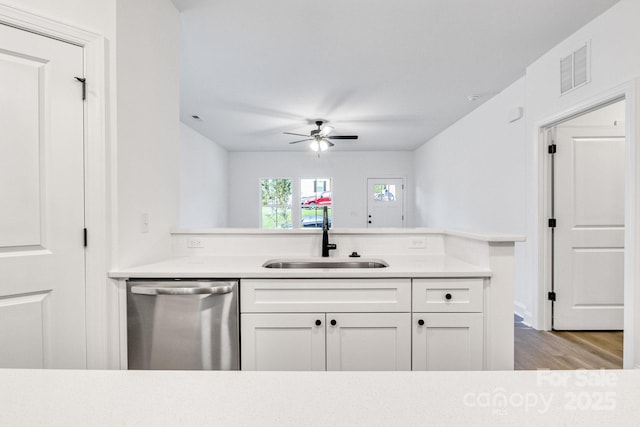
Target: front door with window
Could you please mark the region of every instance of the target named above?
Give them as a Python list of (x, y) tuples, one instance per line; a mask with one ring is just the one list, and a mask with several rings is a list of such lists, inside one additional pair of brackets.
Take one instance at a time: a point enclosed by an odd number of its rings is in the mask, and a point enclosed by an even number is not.
[(83, 87), (74, 78), (83, 76), (83, 48), (0, 24), (0, 368), (86, 368), (85, 283), (85, 255), (83, 241), (84, 216)]
[(367, 227), (375, 228), (404, 227), (405, 222), (404, 217), (404, 180), (401, 178), (369, 178), (367, 195), (368, 199), (368, 210)]

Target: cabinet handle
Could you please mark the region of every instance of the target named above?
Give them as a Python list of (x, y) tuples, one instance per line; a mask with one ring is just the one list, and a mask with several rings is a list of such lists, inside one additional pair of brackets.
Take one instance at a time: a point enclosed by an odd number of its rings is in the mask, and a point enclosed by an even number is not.
[(447, 300), (451, 300), (452, 299), (452, 295), (449, 293), (448, 292), (445, 296), (445, 297)]
[(316, 326), (320, 326), (322, 324), (321, 320), (316, 320), (315, 323)]
[(338, 322), (334, 319), (333, 318), (330, 322), (332, 326), (335, 326), (337, 323)]
[(419, 319), (418, 321), (418, 325), (422, 326), (424, 325), (424, 321), (423, 319)]

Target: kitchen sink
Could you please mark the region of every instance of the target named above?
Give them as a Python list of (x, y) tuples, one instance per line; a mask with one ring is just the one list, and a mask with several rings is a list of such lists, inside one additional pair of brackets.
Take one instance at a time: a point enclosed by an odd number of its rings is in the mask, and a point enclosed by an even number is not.
[(286, 269), (324, 269), (347, 268), (355, 269), (384, 268), (389, 266), (385, 261), (378, 259), (348, 260), (301, 260), (279, 259), (266, 261), (261, 267), (267, 268)]

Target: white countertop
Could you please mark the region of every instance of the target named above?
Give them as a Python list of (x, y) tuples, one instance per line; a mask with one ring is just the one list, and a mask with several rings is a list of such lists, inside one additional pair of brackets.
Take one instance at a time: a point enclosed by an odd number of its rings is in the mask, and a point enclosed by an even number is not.
[(252, 372), (176, 371), (0, 370), (0, 425), (31, 426), (355, 426), (423, 426), (427, 425), (466, 426), (540, 426), (545, 425), (614, 426), (636, 426), (640, 415), (640, 371), (531, 371), (457, 372)]
[[(466, 263), (455, 258), (439, 255), (422, 255), (420, 256), (384, 256), (370, 259), (382, 259), (388, 263), (390, 267), (370, 269), (319, 268), (309, 269), (278, 269), (261, 267), (265, 262), (273, 258), (265, 256), (189, 256), (172, 258), (158, 262), (109, 272), (111, 278), (352, 278), (391, 277), (396, 278), (413, 277), (418, 278), (441, 277), (490, 277), (491, 273), (489, 269)], [(330, 257), (330, 261), (343, 260), (349, 261), (358, 260), (367, 260), (371, 258), (340, 258)], [(327, 258), (290, 258), (286, 259), (313, 260), (327, 260)]]

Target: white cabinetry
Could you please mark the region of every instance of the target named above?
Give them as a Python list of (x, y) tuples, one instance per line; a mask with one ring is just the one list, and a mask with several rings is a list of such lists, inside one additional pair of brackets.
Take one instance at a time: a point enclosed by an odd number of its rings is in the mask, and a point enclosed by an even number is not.
[(412, 326), (413, 343), (412, 348), (413, 370), (482, 370), (484, 365), (483, 286), (483, 279), (413, 279), (412, 318)]
[(327, 346), (327, 370), (338, 371), (346, 370), (350, 371), (411, 370), (411, 365), (410, 344), (411, 346), (410, 313), (327, 313)]
[(305, 280), (293, 279), (271, 280), (244, 280), (241, 285), (241, 344), (242, 370), (409, 370), (411, 366), (411, 349), (410, 281), (406, 279), (311, 279)]
[(326, 366), (325, 357), (325, 313), (295, 313), (269, 314), (257, 313), (255, 314), (243, 314), (241, 320), (241, 331), (242, 341), (241, 350), (243, 370), (314, 371), (324, 371)]

